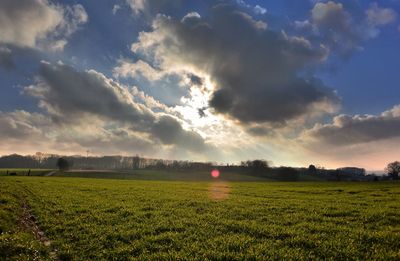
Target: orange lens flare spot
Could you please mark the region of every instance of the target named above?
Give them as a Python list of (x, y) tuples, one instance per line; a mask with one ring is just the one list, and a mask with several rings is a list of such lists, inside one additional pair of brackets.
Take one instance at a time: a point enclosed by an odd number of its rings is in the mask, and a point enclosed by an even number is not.
[(211, 175), (213, 178), (217, 178), (221, 175), (220, 174), (219, 170), (215, 169), (211, 171)]
[(209, 195), (212, 200), (224, 200), (228, 198), (229, 197), (231, 188), (229, 184), (225, 182), (222, 182), (218, 180), (216, 181), (211, 183), (209, 187), (208, 186)]

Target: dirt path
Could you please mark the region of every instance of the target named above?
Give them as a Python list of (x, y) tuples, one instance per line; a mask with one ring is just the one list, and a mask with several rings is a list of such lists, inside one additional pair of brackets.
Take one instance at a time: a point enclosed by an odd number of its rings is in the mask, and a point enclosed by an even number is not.
[(55, 171), (52, 171), (44, 175), (45, 176), (47, 177), (52, 176), (57, 173), (57, 170), (53, 170)]
[(57, 256), (57, 250), (53, 247), (51, 247), (51, 242), (46, 236), (44, 232), (40, 228), (37, 223), (36, 218), (31, 214), (31, 210), (29, 206), (26, 201), (23, 201), (22, 206), (21, 204), (22, 212), (19, 221), (19, 223), (20, 227), (24, 230), (32, 233), (37, 240), (41, 242), (44, 246), (49, 247), (50, 249), (49, 255), (52, 260), (60, 260)]
[(30, 208), (25, 201), (22, 204), (22, 214), (20, 218), (20, 226), (25, 230), (32, 232), (32, 233), (35, 237), (37, 239), (41, 242), (46, 246), (50, 246), (51, 245), (51, 241), (46, 237), (44, 232), (40, 229), (36, 222), (36, 218), (31, 214)]

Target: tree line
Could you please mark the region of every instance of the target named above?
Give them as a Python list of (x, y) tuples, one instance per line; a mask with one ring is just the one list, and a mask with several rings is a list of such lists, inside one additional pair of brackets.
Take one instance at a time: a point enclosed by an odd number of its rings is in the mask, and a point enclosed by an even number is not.
[(154, 159), (135, 156), (106, 156), (96, 157), (92, 156), (88, 157), (82, 156), (62, 156), (54, 154), (49, 154), (37, 153), (34, 155), (30, 155), (24, 156), (16, 154), (8, 155), (0, 157), (0, 168), (30, 168), (53, 169), (57, 167), (60, 163), (60, 159), (62, 159), (61, 163), (65, 168), (84, 169), (88, 170), (93, 169), (97, 169), (114, 170), (118, 169), (122, 170), (127, 169), (162, 169), (187, 170), (191, 169), (196, 170), (207, 170), (212, 168), (217, 163), (207, 162), (202, 162), (184, 161), (172, 160)]
[[(218, 165), (217, 163), (209, 162), (202, 162), (171, 160), (155, 159), (134, 156), (104, 156), (100, 157), (70, 156), (63, 156), (52, 154), (37, 153), (33, 155), (24, 156), (16, 154), (8, 155), (0, 157), (0, 168), (23, 168), (32, 169), (36, 168), (49, 169), (59, 168), (61, 170), (76, 169), (97, 170), (101, 169), (108, 170), (148, 169), (159, 170), (190, 171), (210, 171), (215, 168), (223, 171), (247, 173), (248, 175), (259, 176), (280, 180), (291, 181), (295, 181), (304, 176), (312, 176), (327, 180), (338, 181), (342, 181), (374, 179), (378, 179), (378, 176), (366, 175), (365, 169), (352, 167), (333, 169), (326, 169), (322, 167), (317, 167), (311, 164), (308, 168), (296, 168), (283, 166), (279, 167), (270, 167), (269, 161), (263, 160), (251, 160), (243, 161), (239, 164)], [(400, 162), (396, 161), (388, 164), (386, 168), (387, 178), (395, 180), (399, 178), (400, 170)]]

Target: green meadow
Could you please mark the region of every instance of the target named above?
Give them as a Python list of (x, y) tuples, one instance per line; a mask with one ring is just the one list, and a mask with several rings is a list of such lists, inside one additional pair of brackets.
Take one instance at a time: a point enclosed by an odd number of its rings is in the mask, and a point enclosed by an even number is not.
[(293, 183), (256, 181), (246, 182), (210, 180), (204, 181), (171, 181), (98, 178), (60, 177), (10, 177), (1, 176), (0, 181), (0, 258), (4, 260), (222, 260), (316, 259), (355, 260), (400, 260), (400, 184), (381, 182), (359, 183), (301, 182)]

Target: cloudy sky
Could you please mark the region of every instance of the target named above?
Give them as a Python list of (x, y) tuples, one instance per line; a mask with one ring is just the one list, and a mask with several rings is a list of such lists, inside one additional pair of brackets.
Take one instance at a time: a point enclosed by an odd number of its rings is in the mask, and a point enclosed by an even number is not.
[(100, 1), (78, 0), (0, 0), (0, 154), (41, 152), (65, 154), (85, 154), (86, 149), (95, 155), (139, 155), (172, 159), (206, 160), (229, 163), (258, 158), (267, 159), (275, 165), (307, 166), (313, 164), (327, 167), (360, 166), (372, 170), (382, 170), (388, 162), (400, 159), (400, 0), (365, 1), (270, 0), (118, 0)]

